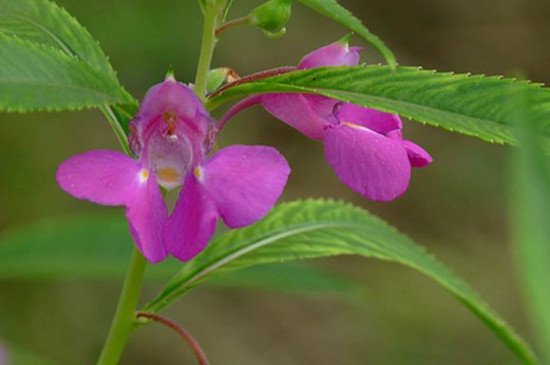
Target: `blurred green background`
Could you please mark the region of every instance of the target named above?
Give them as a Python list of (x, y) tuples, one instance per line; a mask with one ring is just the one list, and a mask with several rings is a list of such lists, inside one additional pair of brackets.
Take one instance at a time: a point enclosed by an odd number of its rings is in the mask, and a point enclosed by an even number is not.
[[(198, 337), (213, 364), (519, 364), (512, 354), (462, 305), (428, 279), (408, 269), (371, 260), (343, 257), (316, 262), (360, 283), (367, 292), (366, 298), (353, 304), (328, 296), (318, 295), (311, 297), (260, 291), (198, 288), (167, 312)], [(324, 161), (321, 144), (310, 141), (256, 107), (240, 114), (222, 134), (220, 143), (265, 144), (278, 147), (294, 168), (283, 200), (311, 197), (331, 197), (349, 200), (381, 216), (429, 249), (469, 282), (527, 338), (531, 337), (519, 296), (518, 283), (511, 256), (506, 197), (509, 149), (405, 121), (405, 136), (426, 148), (436, 160), (429, 168), (415, 171), (407, 195), (392, 203), (370, 203), (342, 185)], [(340, 2), (350, 9), (394, 50), (400, 63), (445, 71), (508, 75), (522, 74), (535, 81), (549, 82), (550, 3), (544, 0), (499, 0), (420, 1), (344, 0)], [(71, 155), (91, 149), (117, 149), (117, 141), (99, 110), (74, 113), (0, 115), (0, 233), (49, 217), (73, 216), (87, 213), (110, 214), (112, 210), (70, 198), (56, 186), (54, 175), (58, 164)], [(129, 0), (105, 1), (57, 0), (98, 39), (128, 90), (140, 100), (148, 87), (162, 80), (168, 65), (173, 64), (178, 80), (192, 82), (198, 52), (201, 23), (199, 8), (193, 0)], [(94, 364), (112, 317), (121, 283), (106, 281), (0, 281), (0, 338), (26, 348), (56, 364)], [(213, 66), (232, 66), (242, 75), (272, 67), (296, 64), (303, 54), (342, 37), (347, 31), (296, 3), (286, 37), (268, 41), (258, 29), (240, 28), (229, 31), (218, 44)], [(133, 336), (125, 354), (122, 364), (194, 364), (190, 351), (167, 329), (151, 326)], [(229, 18), (243, 15), (262, 1), (236, 0)], [(365, 61), (378, 64), (382, 59), (367, 45), (363, 53)], [(161, 288), (161, 283), (146, 285), (143, 297), (150, 298)]]

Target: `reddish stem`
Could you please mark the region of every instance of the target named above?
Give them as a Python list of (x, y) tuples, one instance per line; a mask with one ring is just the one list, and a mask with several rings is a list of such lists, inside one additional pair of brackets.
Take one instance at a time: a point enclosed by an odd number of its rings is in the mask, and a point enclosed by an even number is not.
[(195, 355), (200, 365), (210, 365), (206, 355), (202, 349), (199, 344), (190, 333), (176, 323), (165, 317), (155, 314), (143, 312), (138, 312), (136, 315), (137, 318), (146, 318), (156, 322), (164, 325), (175, 331), (182, 338), (186, 341), (191, 348)]
[(236, 26), (247, 24), (250, 20), (250, 16), (247, 16), (239, 18), (226, 22), (219, 27), (215, 30), (215, 36), (218, 37), (224, 33), (229, 29)]
[(286, 73), (297, 70), (297, 68), (293, 66), (289, 67), (286, 67), (282, 67), (263, 71), (242, 77), (233, 82), (230, 83), (222, 87), (209, 95), (208, 96), (209, 100), (210, 99), (217, 96), (221, 94), (226, 90), (232, 87), (249, 82), (250, 82)]

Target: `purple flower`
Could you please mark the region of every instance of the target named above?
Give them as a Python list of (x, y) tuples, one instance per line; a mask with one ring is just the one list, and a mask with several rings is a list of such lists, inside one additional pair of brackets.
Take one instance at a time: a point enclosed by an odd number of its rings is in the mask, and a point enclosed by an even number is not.
[[(326, 159), (338, 176), (346, 185), (371, 200), (390, 201), (402, 195), (408, 187), (412, 167), (424, 167), (433, 161), (431, 156), (418, 145), (402, 139), (402, 123), (399, 116), (317, 95), (290, 93), (276, 93), (251, 96), (232, 107), (220, 121), (221, 126), (244, 108), (260, 103), (268, 112), (312, 139), (323, 140)], [(359, 47), (349, 47), (345, 39), (316, 50), (305, 56), (298, 65), (298, 69), (327, 66), (356, 66), (359, 62)]]
[[(138, 158), (134, 159), (118, 152), (101, 150), (91, 151), (72, 157), (60, 165), (56, 177), (61, 188), (77, 198), (86, 199), (99, 204), (125, 207), (130, 229), (136, 244), (148, 261), (155, 264), (170, 254), (183, 261), (189, 260), (202, 251), (214, 233), (216, 224), (220, 218), (231, 228), (243, 227), (261, 219), (269, 211), (283, 191), (290, 170), (285, 159), (274, 148), (259, 146), (233, 146), (222, 149), (207, 158), (213, 143), (212, 139), (214, 122), (200, 101), (190, 88), (172, 79), (167, 80), (149, 89), (135, 118), (131, 121), (129, 141), (131, 149)], [(160, 187), (171, 190), (184, 184), (173, 212), (169, 217)]]

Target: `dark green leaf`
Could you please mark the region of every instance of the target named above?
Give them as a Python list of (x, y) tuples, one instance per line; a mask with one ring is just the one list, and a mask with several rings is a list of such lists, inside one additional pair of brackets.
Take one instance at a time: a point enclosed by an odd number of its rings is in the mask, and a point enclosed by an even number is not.
[(159, 312), (175, 301), (191, 288), (213, 277), (254, 265), (292, 260), (348, 254), (354, 254), (399, 263), (417, 270), (434, 280), (454, 295), (486, 323), (503, 342), (526, 364), (537, 364), (537, 360), (527, 344), (466, 284), (455, 276), (443, 265), (421, 247), (383, 221), (356, 207), (343, 203), (327, 201), (309, 201), (283, 204), (274, 209), (267, 217), (255, 225), (238, 230), (231, 231), (214, 240), (201, 254), (184, 266), (178, 275), (170, 281), (161, 294), (145, 307), (146, 311)]
[(528, 94), (533, 101), (530, 111), (542, 134), (548, 139), (550, 138), (550, 90), (542, 87), (538, 84), (495, 77), (473, 76), (464, 74), (442, 73), (424, 70), (414, 67), (399, 66), (394, 72), (387, 66), (333, 67), (296, 71), (228, 88), (213, 96), (210, 102), (210, 110), (232, 98), (258, 93), (277, 92), (295, 92), (320, 94), (372, 108), (394, 113), (428, 124), (476, 137), (492, 142), (516, 144), (516, 140), (513, 130), (513, 108), (510, 104), (510, 95), (512, 87)]
[(393, 68), (396, 66), (396, 60), (392, 51), (377, 36), (373, 34), (363, 25), (361, 21), (357, 18), (349, 11), (343, 7), (334, 0), (297, 0), (300, 2), (332, 20), (345, 26), (359, 35), (372, 44), (384, 57), (387, 63)]

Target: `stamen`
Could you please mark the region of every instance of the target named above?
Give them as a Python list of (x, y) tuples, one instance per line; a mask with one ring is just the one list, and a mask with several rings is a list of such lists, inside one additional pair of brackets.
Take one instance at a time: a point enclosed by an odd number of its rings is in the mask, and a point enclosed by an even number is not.
[(163, 113), (163, 118), (166, 123), (171, 124), (175, 122), (177, 118), (177, 116), (175, 112), (171, 110), (168, 110)]
[(177, 119), (177, 116), (175, 112), (171, 110), (168, 110), (163, 113), (163, 120), (168, 124), (168, 128), (165, 133), (170, 136), (175, 135), (176, 129), (176, 125), (175, 123)]

